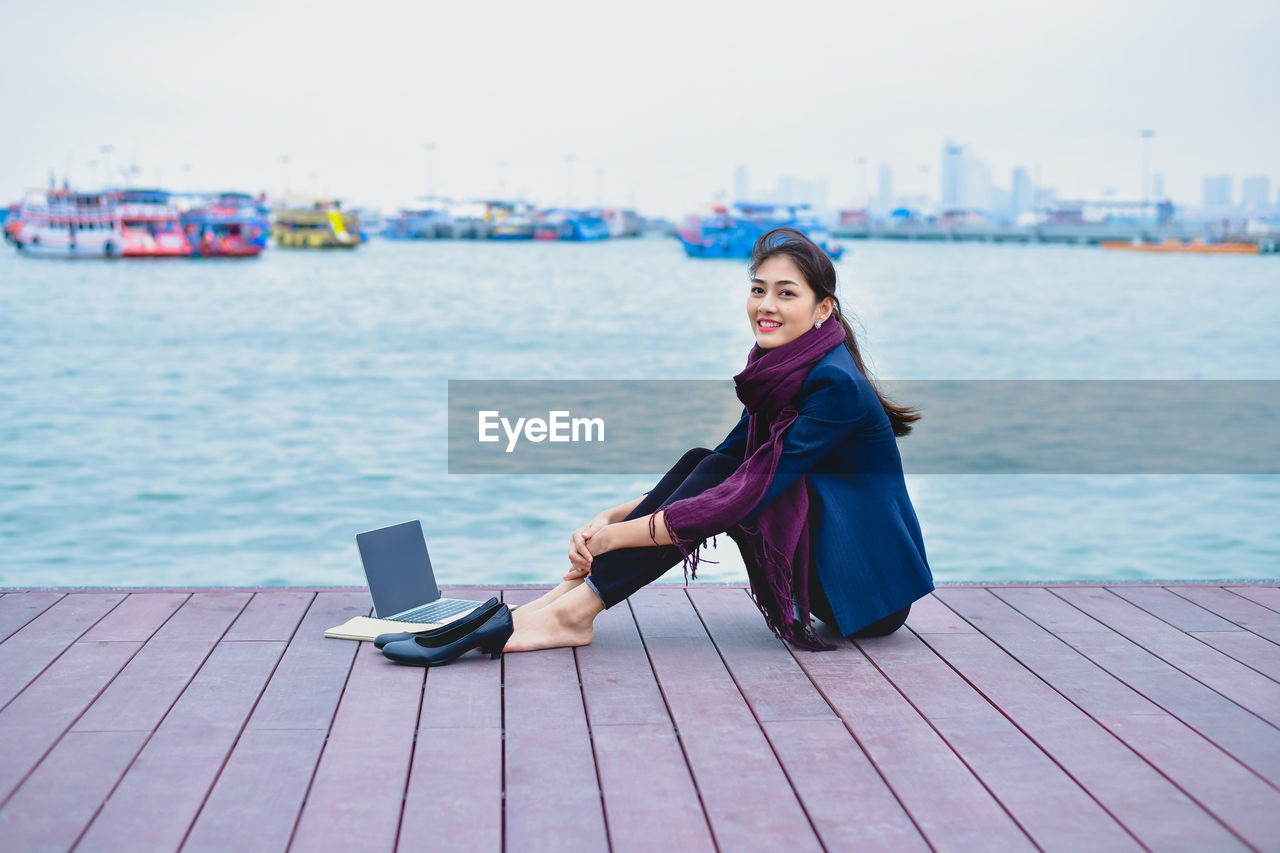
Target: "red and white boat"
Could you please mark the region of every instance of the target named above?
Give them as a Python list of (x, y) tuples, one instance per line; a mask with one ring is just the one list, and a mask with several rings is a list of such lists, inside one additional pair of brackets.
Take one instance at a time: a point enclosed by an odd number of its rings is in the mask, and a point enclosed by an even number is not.
[(151, 257), (183, 257), (192, 255), (192, 246), (179, 224), (179, 212), (163, 191), (130, 191), (80, 192), (64, 189), (34, 192), (27, 195), (17, 215), (19, 225), (11, 236), (20, 252), (35, 255), (72, 258)]
[(169, 193), (161, 190), (123, 190), (116, 193), (124, 242), (122, 257), (186, 257), (193, 255), (193, 247), (180, 223), (180, 211), (171, 201)]
[(124, 237), (115, 195), (107, 192), (85, 193), (64, 189), (32, 192), (25, 198), (16, 218), (18, 224), (10, 236), (17, 249), (26, 254), (60, 257), (112, 257), (121, 255), (124, 247)]

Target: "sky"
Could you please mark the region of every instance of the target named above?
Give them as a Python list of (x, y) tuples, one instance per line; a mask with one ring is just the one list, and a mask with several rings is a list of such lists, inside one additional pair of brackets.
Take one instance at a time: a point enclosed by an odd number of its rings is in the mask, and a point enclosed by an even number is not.
[(950, 138), (989, 164), (994, 184), (1008, 188), (1013, 168), (1022, 165), (1062, 197), (1137, 199), (1141, 195), (1142, 129), (1153, 129), (1149, 163), (1176, 204), (1198, 204), (1204, 176), (1223, 174), (1270, 177), (1273, 197), (1280, 185), (1279, 4), (1271, 0), (1128, 0), (913, 2), (589, 2), (289, 2), (221, 0), (216, 3), (0, 1), (0, 200), (15, 200), (55, 175), (87, 189), (135, 164), (132, 183), (177, 189), (314, 192), (388, 210), (430, 190), (458, 198), (520, 195), (542, 205), (604, 202), (673, 217), (695, 212), (732, 185), (734, 167), (747, 166), (753, 187), (769, 189), (780, 176), (827, 181), (832, 206), (856, 205), (873, 189), (880, 162), (893, 167), (897, 193), (939, 195), (941, 147)]

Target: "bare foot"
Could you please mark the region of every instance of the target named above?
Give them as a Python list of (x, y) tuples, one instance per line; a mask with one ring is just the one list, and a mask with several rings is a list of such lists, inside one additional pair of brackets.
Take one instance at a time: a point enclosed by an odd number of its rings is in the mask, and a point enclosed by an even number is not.
[[(504, 647), (504, 652), (514, 652), (587, 645), (592, 641), (594, 634), (593, 620), (589, 618), (584, 623), (566, 608), (557, 607), (531, 612), (518, 624)], [(525, 608), (521, 608), (514, 615), (518, 615)]]
[(522, 625), (533, 613), (546, 607), (568, 592), (584, 583), (584, 577), (575, 580), (563, 581), (555, 588), (549, 591), (533, 601), (519, 605), (512, 611), (513, 621), (516, 630), (520, 629)]

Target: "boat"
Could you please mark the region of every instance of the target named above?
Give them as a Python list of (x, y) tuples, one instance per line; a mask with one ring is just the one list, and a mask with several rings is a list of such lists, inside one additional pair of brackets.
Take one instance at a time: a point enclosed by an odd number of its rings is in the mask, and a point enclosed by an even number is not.
[(534, 225), (534, 238), (540, 240), (588, 241), (604, 239), (610, 236), (608, 223), (604, 220), (603, 210), (598, 209), (582, 210), (566, 208), (553, 208), (539, 212)]
[(396, 214), (385, 219), (381, 231), (383, 237), (395, 240), (431, 239), (447, 236), (450, 219), (448, 209), (449, 204), (446, 200), (428, 197), (420, 197), (399, 208)]
[(843, 247), (831, 239), (828, 229), (810, 212), (808, 205), (737, 202), (731, 208), (723, 205), (713, 205), (711, 216), (687, 218), (683, 227), (677, 228), (676, 233), (688, 256), (702, 258), (748, 258), (758, 238), (774, 227), (789, 226), (801, 231), (818, 245), (835, 261), (843, 255)]
[(532, 206), (525, 202), (491, 201), (487, 203), (489, 208), (489, 238), (497, 240), (524, 240), (533, 238), (535, 230), (535, 212)]
[(122, 254), (124, 239), (118, 197), (112, 192), (80, 192), (65, 188), (29, 192), (14, 218), (6, 224), (6, 236), (21, 253), (37, 256), (76, 258), (95, 258), (117, 257)]
[(1174, 238), (1167, 238), (1158, 242), (1137, 240), (1129, 241), (1101, 241), (1099, 245), (1104, 249), (1152, 252), (1168, 252), (1210, 254), (1268, 254), (1280, 250), (1280, 245), (1249, 242), (1214, 242), (1197, 239), (1186, 241)]
[(126, 189), (115, 192), (123, 241), (120, 251), (121, 257), (148, 258), (184, 257), (193, 255), (192, 245), (182, 228), (179, 211), (168, 192), (156, 189)]
[(19, 213), (21, 209), (21, 203), (17, 203), (7, 206), (4, 210), (3, 227), (3, 237), (6, 242), (12, 243), (16, 243), (16, 234), (21, 229), (22, 222), (19, 217)]
[(269, 222), (265, 211), (254, 197), (244, 193), (226, 192), (196, 198), (192, 206), (181, 214), (182, 228), (192, 246), (192, 254), (198, 257), (257, 257), (266, 248), (269, 231)]
[(339, 201), (317, 199), (303, 204), (287, 204), (276, 209), (274, 223), (271, 228), (271, 234), (277, 246), (283, 248), (313, 249), (354, 248), (360, 245), (360, 225), (357, 216), (351, 211), (342, 211)]

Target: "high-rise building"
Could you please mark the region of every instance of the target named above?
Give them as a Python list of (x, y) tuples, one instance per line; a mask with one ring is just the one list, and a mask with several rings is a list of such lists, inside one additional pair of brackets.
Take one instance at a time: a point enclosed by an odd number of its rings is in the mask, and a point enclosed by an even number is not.
[(828, 183), (824, 180), (811, 181), (791, 176), (782, 176), (778, 180), (773, 191), (767, 200), (777, 204), (798, 205), (808, 205), (819, 212), (827, 207)]
[(1207, 207), (1214, 206), (1230, 206), (1233, 202), (1233, 179), (1231, 175), (1207, 176), (1203, 181), (1202, 204)]
[(1164, 177), (1163, 173), (1153, 173), (1151, 177), (1151, 186), (1152, 200), (1159, 201), (1165, 199)]
[(940, 202), (943, 209), (960, 207), (963, 186), (965, 151), (963, 146), (957, 145), (948, 140), (944, 144), (941, 168), (941, 179)]
[(875, 212), (879, 215), (886, 215), (891, 212), (894, 207), (893, 180), (892, 168), (886, 163), (880, 163), (878, 169), (878, 192)]
[(1034, 206), (1033, 189), (1032, 184), (1028, 170), (1022, 166), (1017, 166), (1013, 172), (1011, 188), (1010, 216), (1015, 222), (1021, 214), (1033, 210)]
[(1242, 205), (1246, 206), (1263, 207), (1268, 206), (1270, 194), (1270, 178), (1264, 175), (1245, 178), (1241, 182)]
[(941, 204), (943, 209), (974, 209), (982, 211), (990, 211), (992, 201), (990, 171), (986, 164), (968, 152), (965, 146), (954, 144), (948, 139), (944, 145), (941, 168)]
[(739, 165), (734, 169), (733, 178), (733, 193), (735, 201), (744, 201), (749, 200), (750, 192), (749, 174), (748, 169), (745, 165)]

